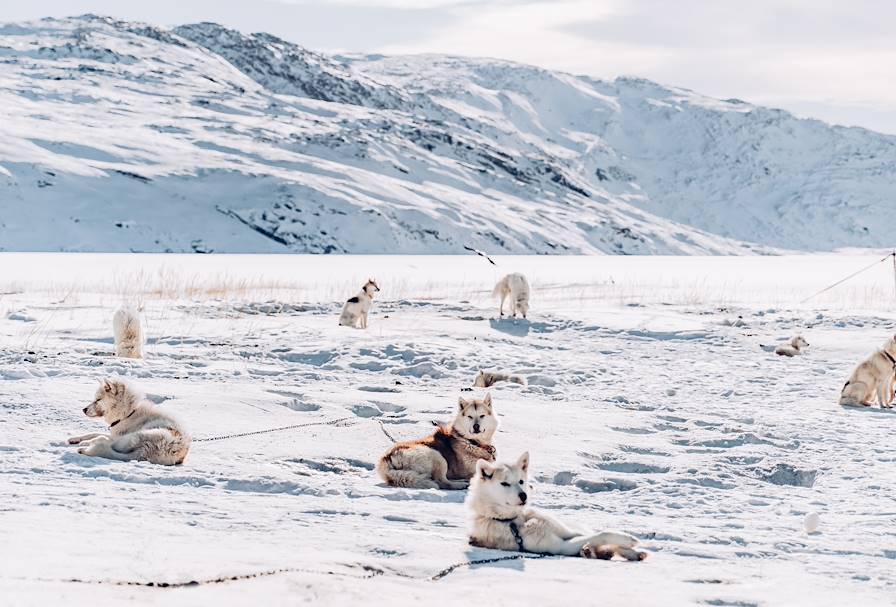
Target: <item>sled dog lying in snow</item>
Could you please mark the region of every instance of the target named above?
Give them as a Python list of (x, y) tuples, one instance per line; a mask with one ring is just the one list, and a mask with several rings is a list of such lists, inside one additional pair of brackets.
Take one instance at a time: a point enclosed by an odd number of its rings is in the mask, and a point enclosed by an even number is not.
[(526, 506), (531, 490), (528, 480), (529, 454), (525, 453), (513, 464), (504, 464), (481, 460), (477, 462), (466, 504), (473, 514), (469, 543), (476, 546), (502, 550), (608, 559), (615, 555), (634, 561), (643, 560), (647, 554), (633, 549), (637, 542), (636, 538), (620, 532), (580, 533), (542, 512)]
[(526, 385), (526, 379), (519, 375), (509, 374), (498, 372), (489, 372), (480, 370), (478, 374), (474, 380), (473, 387), (487, 388), (501, 381), (507, 381), (522, 385)]
[(358, 328), (366, 329), (368, 324), (368, 316), (372, 303), (373, 298), (375, 293), (381, 290), (373, 279), (369, 279), (362, 288), (361, 292), (357, 295), (347, 300), (343, 307), (339, 321), (339, 326), (347, 326)]
[(145, 460), (156, 464), (169, 465), (181, 464), (187, 455), (192, 439), (175, 419), (157, 409), (154, 404), (123, 380), (107, 379), (101, 381), (93, 402), (82, 410), (89, 417), (103, 417), (110, 427), (108, 434), (95, 433), (69, 438), (68, 443), (79, 445), (78, 453), (118, 460)]
[(808, 342), (800, 335), (792, 337), (788, 344), (783, 344), (776, 347), (774, 351), (776, 355), (791, 357), (803, 354), (804, 349), (809, 346)]
[(511, 273), (502, 278), (496, 285), (493, 290), (492, 297), (500, 297), (501, 301), (499, 307), (499, 316), (503, 317), (504, 313), (503, 307), (505, 301), (509, 296), (510, 302), (510, 312), (514, 318), (519, 314), (525, 319), (529, 309), (529, 295), (530, 291), (527, 279), (521, 273)]
[(144, 338), (140, 317), (135, 309), (130, 307), (121, 307), (113, 314), (113, 328), (116, 356), (128, 358), (142, 358)]
[(377, 473), (390, 485), (400, 487), (422, 488), (465, 489), (474, 473), (477, 462), (481, 460), (494, 461), (496, 449), (490, 444), (498, 424), (492, 405), (491, 394), (486, 394), (482, 400), (459, 398), (455, 420), (448, 426), (440, 425), (432, 435), (423, 439), (397, 443), (384, 454), (377, 465)]
[(846, 406), (871, 406), (875, 397), (882, 408), (892, 408), (894, 399), (894, 382), (896, 382), (896, 335), (887, 340), (882, 349), (876, 351), (857, 366), (842, 390), (839, 404)]

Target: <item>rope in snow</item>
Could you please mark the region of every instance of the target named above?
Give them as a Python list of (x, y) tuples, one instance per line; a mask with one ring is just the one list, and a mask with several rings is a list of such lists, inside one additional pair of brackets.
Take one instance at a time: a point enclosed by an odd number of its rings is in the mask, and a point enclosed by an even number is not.
[(514, 560), (533, 559), (541, 559), (554, 555), (542, 554), (515, 554), (513, 555), (466, 561), (454, 564), (446, 568), (429, 578), (432, 581), (438, 581), (445, 577), (459, 568)]
[(894, 281), (896, 281), (896, 251), (894, 251), (877, 261), (851, 274), (827, 287), (800, 301), (801, 304), (806, 302), (823, 293), (828, 291), (858, 275), (870, 269), (892, 257), (894, 261)]
[(213, 437), (195, 438), (192, 442), (206, 442), (222, 440), (233, 438), (257, 435), (293, 429), (313, 426), (334, 425), (351, 420), (357, 421), (357, 417), (346, 417), (327, 421), (312, 422), (297, 424), (262, 430), (238, 433)]
[(392, 443), (396, 443), (398, 442), (388, 431), (385, 427), (385, 425), (383, 421), (378, 419), (380, 427), (382, 431), (385, 435)]

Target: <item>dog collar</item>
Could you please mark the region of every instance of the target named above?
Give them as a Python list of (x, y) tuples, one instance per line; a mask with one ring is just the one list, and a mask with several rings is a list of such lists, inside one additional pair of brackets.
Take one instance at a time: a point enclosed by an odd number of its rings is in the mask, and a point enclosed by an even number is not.
[(885, 350), (881, 350), (881, 351), (891, 363), (894, 367), (895, 369), (896, 367), (896, 359), (892, 356)]
[(497, 518), (493, 518), (492, 520), (510, 525), (508, 526), (512, 534), (520, 552), (526, 552), (523, 543), (523, 539), (519, 531), (519, 527), (516, 523), (516, 517), (507, 519)]
[(132, 411), (131, 413), (124, 418), (117, 420), (114, 422), (110, 424), (110, 428), (114, 427), (120, 423), (122, 421), (131, 417), (135, 412), (136, 411)]

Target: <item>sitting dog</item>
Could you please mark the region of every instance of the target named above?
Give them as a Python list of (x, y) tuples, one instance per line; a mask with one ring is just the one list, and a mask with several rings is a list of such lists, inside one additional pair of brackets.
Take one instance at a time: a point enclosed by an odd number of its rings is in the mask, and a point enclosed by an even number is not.
[(643, 560), (648, 554), (633, 549), (637, 542), (636, 538), (623, 533), (609, 531), (593, 534), (583, 534), (566, 526), (543, 512), (526, 506), (531, 489), (528, 481), (529, 454), (525, 453), (513, 464), (499, 464), (484, 460), (478, 461), (465, 504), (472, 510), (473, 518), (469, 542), (475, 546), (502, 550), (607, 559), (615, 555), (633, 561)]
[(503, 277), (496, 285), (493, 290), (492, 297), (500, 297), (501, 301), (499, 307), (499, 316), (503, 318), (504, 314), (503, 308), (505, 299), (510, 298), (510, 312), (514, 318), (519, 314), (525, 319), (529, 308), (529, 295), (530, 291), (528, 282), (524, 275), (517, 273), (512, 273)]
[(501, 381), (507, 381), (525, 386), (527, 383), (524, 377), (519, 375), (509, 374), (498, 372), (489, 372), (480, 370), (478, 374), (474, 380), (473, 387), (487, 388)]
[(343, 307), (338, 325), (366, 329), (368, 324), (368, 316), (372, 303), (373, 298), (375, 293), (381, 290), (373, 279), (369, 279), (362, 288), (361, 292), (357, 295), (347, 300)]
[(839, 402), (843, 406), (872, 406), (875, 395), (881, 408), (892, 408), (894, 399), (894, 383), (896, 383), (896, 335), (887, 340), (883, 347), (872, 354), (856, 367), (848, 381), (844, 384)]
[(455, 419), (449, 426), (439, 425), (434, 434), (423, 439), (397, 443), (384, 454), (378, 463), (377, 469), (378, 475), (391, 486), (416, 488), (466, 489), (474, 473), (477, 462), (481, 460), (494, 461), (495, 449), (490, 443), (499, 423), (492, 407), (491, 395), (487, 394), (482, 400), (460, 398)]
[(135, 309), (130, 307), (121, 307), (113, 314), (113, 330), (116, 352), (116, 356), (128, 358), (142, 358), (144, 338), (140, 317)]
[(174, 465), (183, 463), (191, 443), (191, 438), (174, 418), (158, 410), (154, 404), (124, 381), (108, 378), (101, 381), (93, 402), (82, 410), (89, 417), (103, 417), (109, 425), (109, 434), (93, 433), (68, 439), (69, 444), (77, 444), (81, 454), (123, 461), (134, 460), (143, 460), (162, 465)]

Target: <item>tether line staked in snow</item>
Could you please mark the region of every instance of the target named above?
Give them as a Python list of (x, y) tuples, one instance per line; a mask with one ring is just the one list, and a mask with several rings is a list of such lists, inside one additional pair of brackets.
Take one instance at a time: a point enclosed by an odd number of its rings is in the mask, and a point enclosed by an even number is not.
[(826, 292), (834, 288), (860, 274), (891, 258), (894, 260), (894, 281), (896, 281), (896, 251), (895, 251), (888, 254), (884, 257), (845, 277), (819, 291), (800, 301), (801, 304), (806, 302), (821, 294)]

